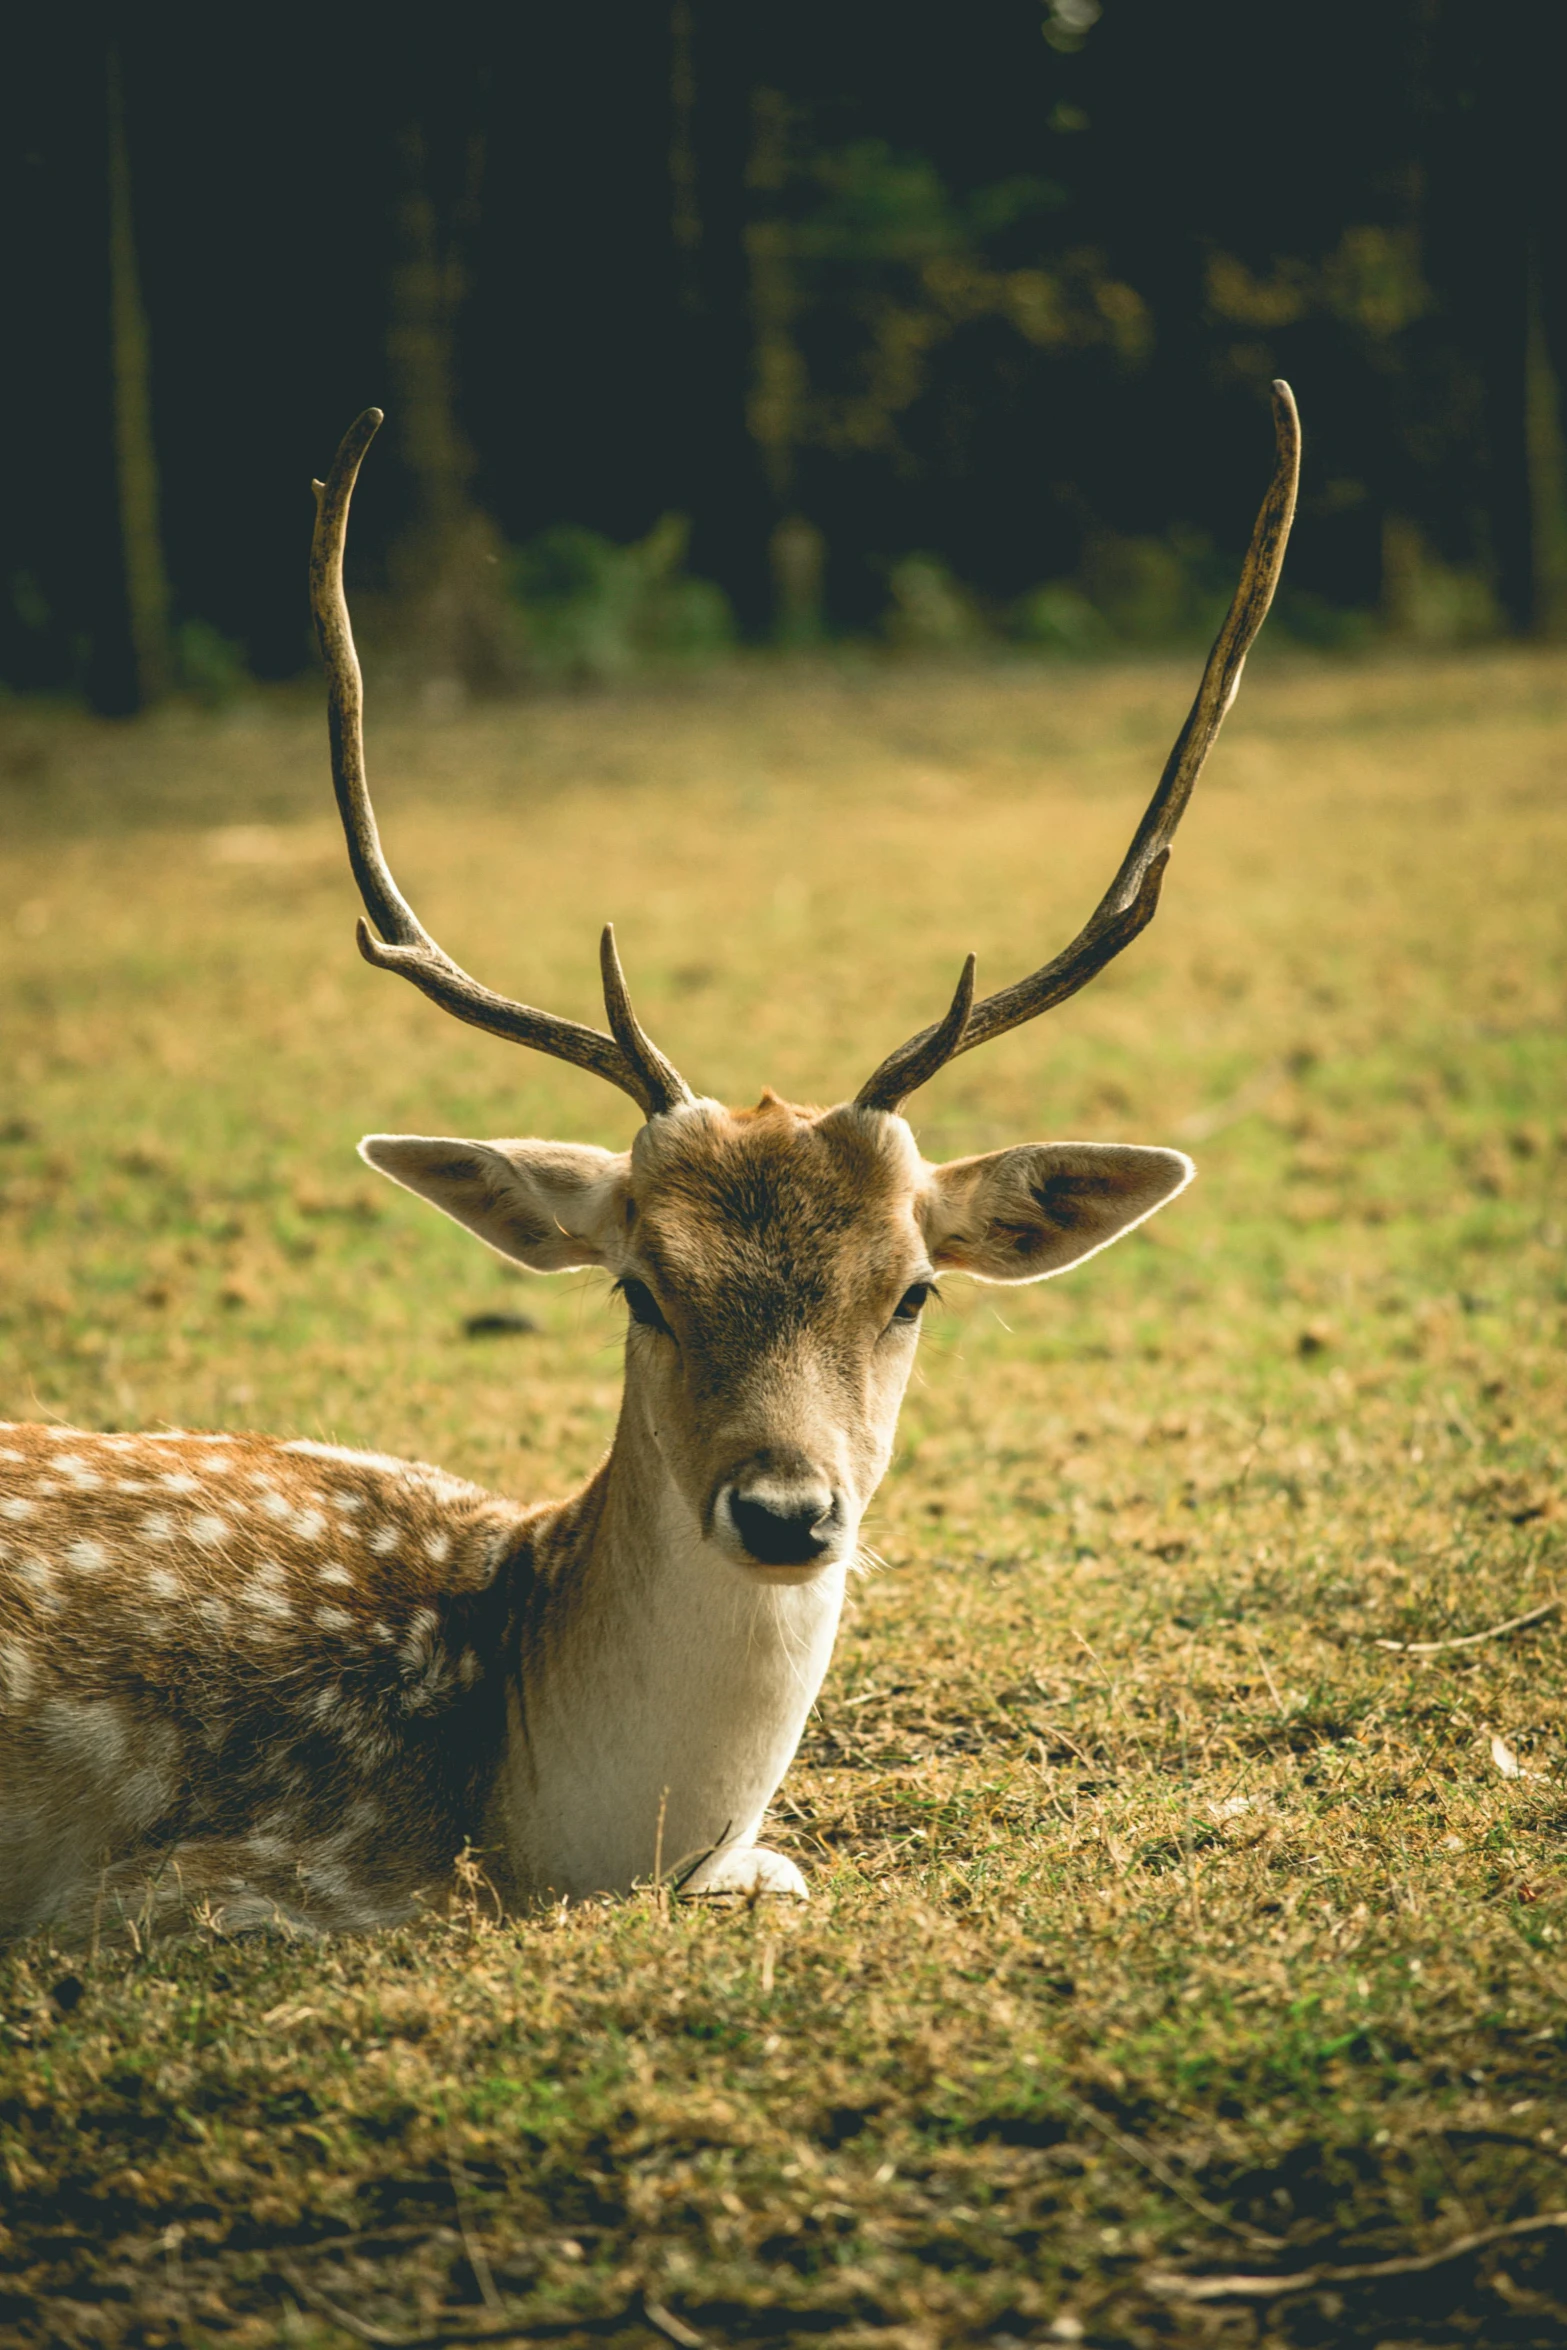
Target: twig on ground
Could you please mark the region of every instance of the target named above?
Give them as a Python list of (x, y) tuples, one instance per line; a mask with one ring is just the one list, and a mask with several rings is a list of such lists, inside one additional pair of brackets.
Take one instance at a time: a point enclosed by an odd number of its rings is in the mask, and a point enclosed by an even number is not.
[(1401, 1641), (1378, 1637), (1374, 1644), (1384, 1650), (1416, 1656), (1424, 1656), (1470, 1647), (1508, 1634), (1542, 1620), (1558, 1610), (1564, 1604), (1559, 1596), (1513, 1618), (1473, 1634), (1432, 1641)]
[(1062, 2087), (1056, 2093), (1073, 2113), (1150, 2174), (1170, 2192), (1210, 2224), (1265, 2249), (1283, 2249), (1284, 2240), (1231, 2218), (1168, 2168), (1153, 2150), (1139, 2139), (1116, 2128), (1086, 2102)]
[[(1028, 1725), (1034, 1736), (1042, 1741), (1047, 1737), (1059, 1739), (1092, 1775), (1099, 1776), (1103, 1769), (1063, 1727), (1042, 1716), (1031, 1717)], [(1048, 1760), (1048, 1754), (1041, 1759)]]
[(294, 2249), (315, 2254), (354, 2250), (366, 2245), (409, 2246), (424, 2242), (455, 2244), (460, 2241), (460, 2232), (444, 2221), (422, 2222), (393, 2222), (342, 2233), (324, 2234), (304, 2242), (294, 2239)]
[(362, 2319), (343, 2309), (308, 2280), (293, 2262), (280, 2260), (277, 2265), (291, 2286), (305, 2302), (358, 2341), (377, 2346), (379, 2350), (414, 2350), (414, 2338), (398, 2334)]
[(1259, 1641), (1249, 1625), (1243, 1625), (1242, 1629), (1252, 1648), (1269, 1690), (1281, 1721), (1287, 1718), (1288, 1710), (1273, 1673)]
[(1567, 2210), (1556, 2210), (1468, 2233), (1436, 2251), (1359, 2265), (1324, 2264), (1300, 2271), (1271, 2276), (1237, 2274), (1194, 2277), (1174, 2272), (1149, 2272), (1143, 2280), (1150, 2289), (1170, 2298), (1202, 2303), (1227, 2299), (1261, 2301), (1326, 2287), (1352, 2286), (1432, 2272), (1497, 2244), (1552, 2231), (1567, 2230)]
[(485, 2345), (517, 2341), (561, 2339), (568, 2336), (616, 2330), (638, 2314), (636, 2307), (620, 2309), (605, 2318), (581, 2316), (558, 2319), (517, 2319), (411, 2335), (397, 2333), (352, 2314), (313, 2285), (291, 2261), (279, 2260), (276, 2267), (303, 2301), (356, 2340), (372, 2346), (372, 2350), (465, 2350), (466, 2345)]
[(505, 2317), (504, 2304), (494, 2282), (487, 2256), (472, 2221), (467, 2178), (460, 2161), (449, 2121), (446, 2130), (447, 2160), (459, 2225), (467, 2258), (485, 2307), (493, 2316)]
[(683, 2350), (708, 2350), (707, 2338), (651, 2297), (643, 2297), (642, 2314), (647, 2324)]

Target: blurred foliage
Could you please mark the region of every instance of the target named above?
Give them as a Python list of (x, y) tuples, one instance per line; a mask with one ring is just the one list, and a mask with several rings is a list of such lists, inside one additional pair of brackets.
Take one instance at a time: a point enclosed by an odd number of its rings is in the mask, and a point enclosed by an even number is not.
[(175, 679), (180, 690), (205, 708), (220, 709), (239, 699), (251, 683), (244, 648), (204, 620), (193, 618), (180, 623), (175, 632)]
[(506, 570), (507, 585), (524, 622), (527, 666), (540, 679), (608, 682), (650, 664), (699, 661), (729, 650), (735, 638), (734, 616), (722, 588), (683, 569), (691, 530), (686, 516), (665, 514), (645, 539), (624, 547), (580, 526), (559, 524), (511, 554)]
[(1410, 230), (1362, 224), (1346, 230), (1335, 247), (1318, 265), (1298, 258), (1277, 260), (1266, 274), (1255, 274), (1230, 253), (1214, 252), (1208, 260), (1206, 287), (1209, 307), (1216, 318), (1254, 328), (1275, 329), (1294, 325), (1314, 314), (1332, 317), (1372, 339), (1388, 342), (1431, 311), (1434, 299), (1421, 274), (1417, 240)]
[[(354, 516), (354, 585), (404, 607), (396, 661), (412, 689), (456, 705), (539, 676), (624, 674), (670, 642), (714, 648), (727, 632), (684, 591), (643, 596), (611, 562), (665, 510), (691, 517), (691, 574), (717, 582), (744, 638), (793, 647), (842, 635), (950, 645), (984, 629), (1056, 651), (1185, 640), (1216, 588), (1196, 539), (1236, 560), (1267, 463), (1267, 381), (1296, 381), (1308, 456), (1283, 618), (1323, 646), (1382, 631), (1418, 646), (1567, 631), (1567, 173), (1548, 11), (1482, 12), (1459, 0), (1371, 0), (1346, 38), (1304, 42), (1289, 12), (1123, 0), (978, 0), (935, 41), (913, 38), (894, 0), (798, 0), (787, 12), (608, 0), (600, 11), (482, 11), (435, 48), (397, 28), (367, 57), (350, 18), (320, 17), (309, 77), (284, 26), (210, 12), (194, 52), (165, 11), (118, 25), (130, 211), (119, 223), (145, 306), (151, 447), (171, 605), (240, 644), (258, 677), (294, 676), (310, 655), (298, 589), (306, 481), (366, 399), (390, 417)], [(123, 711), (137, 700), (108, 364), (107, 58), (58, 11), (12, 12), (0, 52), (0, 250), (18, 342), (35, 360), (0, 383), (8, 474), (0, 678)], [(527, 658), (503, 554), (568, 518), (598, 543), (578, 549), (579, 584), (544, 593)], [(198, 654), (202, 695), (230, 689)]]
[[(956, 197), (928, 159), (868, 138), (817, 153), (780, 99), (765, 114), (754, 178), (771, 201), (747, 232), (753, 273), (778, 286), (765, 307), (750, 413), (751, 430), (766, 450), (882, 455), (906, 467), (916, 463), (901, 422), (932, 387), (940, 360), (965, 333), (993, 323), (1042, 351), (1103, 350), (1131, 368), (1147, 358), (1153, 335), (1148, 307), (1133, 287), (1114, 276), (1093, 246), (1075, 245), (1047, 260), (1039, 250), (1038, 229), (1068, 204), (1066, 189), (1048, 178), (1021, 174)], [(1008, 265), (1009, 247), (1030, 255), (1024, 265)]]
[(891, 600), (885, 624), (888, 640), (912, 651), (948, 651), (964, 648), (981, 640), (989, 632), (974, 599), (958, 583), (937, 556), (916, 553), (891, 566), (888, 577)]

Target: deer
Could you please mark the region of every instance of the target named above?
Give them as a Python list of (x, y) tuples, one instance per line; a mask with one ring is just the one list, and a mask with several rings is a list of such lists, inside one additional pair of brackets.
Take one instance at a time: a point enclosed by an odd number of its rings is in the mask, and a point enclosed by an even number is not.
[(1293, 397), (1274, 385), (1275, 465), (1232, 602), (1161, 778), (1114, 879), (1078, 936), (1030, 975), (980, 999), (969, 954), (947, 1011), (888, 1054), (851, 1100), (821, 1111), (766, 1092), (739, 1109), (697, 1094), (639, 1025), (610, 925), (599, 942), (606, 1031), (500, 996), (468, 975), (421, 925), (386, 863), (365, 775), (362, 680), (342, 574), (350, 498), (382, 412), (359, 417), (316, 493), (310, 596), (327, 684), (331, 776), (356, 884), (359, 952), (461, 1021), (604, 1078), (635, 1101), (645, 1120), (628, 1151), (560, 1141), (370, 1134), (358, 1147), (368, 1165), (531, 1272), (602, 1271), (626, 1306), (623, 1397), (611, 1450), (577, 1492), (528, 1506), (424, 1465), (295, 1437), (0, 1425), (0, 1935), (96, 1936), (106, 1923), (316, 1934), (373, 1931), (413, 1919), (481, 1872), (502, 1914), (520, 1915), (663, 1883), (691, 1896), (805, 1897), (800, 1868), (759, 1839), (827, 1671), (865, 1512), (889, 1462), (925, 1306), (947, 1273), (996, 1284), (1036, 1283), (1080, 1264), (1178, 1196), (1195, 1172), (1180, 1150), (1098, 1142), (1041, 1142), (932, 1165), (923, 1158), (904, 1106), (951, 1061), (1066, 1001), (1127, 947), (1154, 917), (1176, 830), (1272, 599), (1294, 511), (1301, 439)]

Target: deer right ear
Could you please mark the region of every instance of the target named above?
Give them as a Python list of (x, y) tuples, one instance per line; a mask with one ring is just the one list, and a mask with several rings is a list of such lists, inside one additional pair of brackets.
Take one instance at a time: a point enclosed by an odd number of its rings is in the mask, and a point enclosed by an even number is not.
[(372, 1134), (361, 1141), (358, 1151), (367, 1164), (430, 1202), (502, 1254), (539, 1272), (563, 1271), (615, 1263), (622, 1238), (629, 1157), (591, 1145), (525, 1140), (489, 1141)]

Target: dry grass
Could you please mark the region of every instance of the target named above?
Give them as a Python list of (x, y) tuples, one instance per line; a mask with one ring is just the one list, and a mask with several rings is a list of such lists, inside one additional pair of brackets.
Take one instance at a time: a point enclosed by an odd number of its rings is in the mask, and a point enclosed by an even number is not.
[[(1523, 2237), (1425, 2276), (1225, 2310), (1175, 2300), (1159, 2273), (1368, 2261), (1567, 2204), (1564, 1617), (1421, 1659), (1377, 1643), (1464, 1636), (1551, 1601), (1563, 1583), (1563, 902), (1567, 664), (1512, 654), (1430, 666), (1257, 670), (1201, 790), (1157, 927), (1089, 996), (951, 1071), (919, 1104), (931, 1150), (1058, 1134), (1192, 1141), (1204, 1180), (1155, 1226), (1063, 1283), (1001, 1297), (949, 1285), (871, 1531), (888, 1568), (861, 1588), (779, 1823), (819, 1889), (801, 1917), (622, 1907), (503, 1929), (476, 1913), (328, 1949), (185, 1944), (69, 1962), (34, 1947), (2, 1975), (0, 2335), (20, 2343), (342, 2343), (324, 2296), (373, 2336), (455, 2338), (510, 2318), (557, 2341), (649, 2340), (645, 2296), (712, 2342), (1560, 2342), (1567, 2288), (1562, 2236)], [(350, 1147), (362, 1127), (626, 1136), (628, 1108), (586, 1079), (472, 1037), (357, 961), (314, 712), (280, 703), (232, 719), (113, 729), (13, 710), (0, 723), (8, 823), (0, 1411), (108, 1424), (256, 1425), (412, 1452), (524, 1495), (563, 1489), (603, 1448), (617, 1400), (616, 1317), (596, 1284), (520, 1285), (437, 1219), (360, 1177)], [(837, 1096), (945, 997), (968, 944), (995, 984), (1066, 934), (1115, 859), (1190, 689), (1184, 670), (737, 673), (684, 696), (554, 704), (432, 732), (388, 722), (371, 745), (397, 864), (434, 928), (493, 981), (590, 1017), (595, 925), (614, 914), (647, 1023), (697, 1082), (733, 1098)], [(462, 1317), (498, 1307), (537, 1315), (534, 1337), (465, 1342)]]

